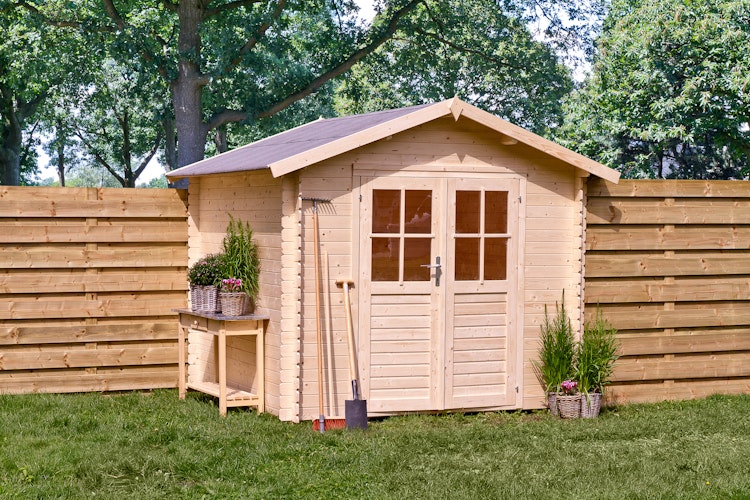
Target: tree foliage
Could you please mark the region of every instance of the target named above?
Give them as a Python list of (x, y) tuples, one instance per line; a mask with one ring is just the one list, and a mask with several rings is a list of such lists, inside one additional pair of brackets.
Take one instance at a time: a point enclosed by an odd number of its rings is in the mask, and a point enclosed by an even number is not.
[[(555, 59), (553, 50), (569, 50), (590, 26), (580, 20), (601, 11), (602, 0), (579, 2), (572, 0), (384, 0), (377, 3), (377, 13), (370, 23), (357, 18), (353, 0), (82, 0), (74, 3), (61, 0), (6, 0), (13, 15), (31, 19), (43, 30), (84, 40), (92, 61), (109, 61), (130, 73), (140, 90), (154, 93), (149, 100), (128, 92), (115, 92), (110, 103), (95, 99), (104, 86), (93, 77), (82, 85), (82, 112), (94, 128), (79, 127), (79, 141), (91, 152), (105, 150), (92, 139), (94, 130), (112, 129), (103, 120), (116, 118), (121, 130), (126, 108), (135, 110), (127, 118), (141, 120), (152, 138), (159, 127), (164, 137), (163, 159), (169, 170), (200, 160), (207, 154), (284, 129), (323, 115), (403, 104), (416, 93), (423, 102), (459, 94), (520, 124), (541, 131), (556, 124), (559, 98), (569, 89), (569, 78)], [(343, 75), (361, 87), (345, 84), (339, 96), (346, 96), (346, 102), (337, 108), (334, 104), (334, 89)], [(125, 147), (116, 152), (93, 154), (111, 166)], [(545, 43), (531, 36), (529, 25), (544, 26)], [(392, 97), (385, 91), (373, 96), (368, 89), (396, 86)], [(117, 172), (130, 185), (126, 161)], [(371, 65), (351, 71), (374, 52)], [(144, 110), (138, 102), (146, 102), (151, 109)], [(131, 158), (134, 173), (139, 163)]]
[(750, 149), (750, 50), (750, 2), (746, 0), (665, 0), (658, 2), (638, 0), (619, 0), (613, 3), (598, 44), (599, 50), (592, 77), (585, 86), (567, 105), (568, 119), (561, 135), (574, 148), (622, 171), (624, 175), (632, 177), (719, 178), (747, 178)]
[(359, 113), (441, 100), (458, 95), (486, 110), (542, 134), (560, 123), (562, 112), (560, 102), (572, 89), (570, 70), (559, 62), (551, 46), (534, 39), (526, 25), (511, 13), (503, 10), (493, 0), (466, 0), (462, 2), (445, 2), (420, 5), (406, 21), (394, 37), (369, 58), (352, 70), (338, 90), (338, 110), (344, 113)]

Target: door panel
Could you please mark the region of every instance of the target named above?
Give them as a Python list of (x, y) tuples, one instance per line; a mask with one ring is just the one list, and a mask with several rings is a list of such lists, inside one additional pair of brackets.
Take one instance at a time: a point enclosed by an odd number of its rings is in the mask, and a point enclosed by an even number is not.
[(362, 180), (360, 280), (362, 306), (360, 310), (362, 386), (372, 412), (382, 412), (475, 408), (506, 405), (515, 402), (514, 369), (515, 330), (512, 314), (515, 308), (517, 241), (514, 231), (518, 220), (518, 181), (481, 179), (426, 179), (392, 177)]

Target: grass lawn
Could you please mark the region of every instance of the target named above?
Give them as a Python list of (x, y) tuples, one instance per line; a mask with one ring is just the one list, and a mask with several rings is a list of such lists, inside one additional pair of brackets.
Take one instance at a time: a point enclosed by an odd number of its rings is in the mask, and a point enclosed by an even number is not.
[(371, 422), (369, 431), (332, 431), (322, 434), (313, 431), (310, 422), (291, 424), (247, 410), (231, 410), (227, 418), (220, 418), (213, 400), (191, 391), (186, 401), (179, 400), (175, 389), (150, 393), (0, 396), (0, 498), (14, 498), (395, 498), (404, 499), (443, 498), (476, 500), (490, 498), (750, 498), (750, 396), (717, 396), (698, 401), (627, 406), (605, 410), (597, 420), (562, 421), (541, 413), (493, 413), (473, 415), (405, 416)]

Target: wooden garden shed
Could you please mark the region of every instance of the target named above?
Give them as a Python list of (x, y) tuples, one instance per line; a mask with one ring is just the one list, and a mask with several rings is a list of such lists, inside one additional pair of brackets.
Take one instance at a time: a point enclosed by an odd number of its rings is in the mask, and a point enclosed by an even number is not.
[[(271, 316), (266, 335), (265, 377), (266, 409), (288, 421), (311, 420), (318, 416), (313, 217), (311, 198), (330, 200), (318, 205), (324, 351), (323, 384), (327, 417), (344, 415), (344, 399), (351, 399), (347, 358), (345, 313), (338, 278), (354, 280), (351, 294), (359, 374), (370, 416), (415, 411), (539, 408), (545, 403), (530, 361), (537, 355), (539, 330), (546, 306), (553, 309), (563, 293), (575, 327), (580, 329), (582, 316), (586, 183), (590, 175), (617, 183), (619, 173), (455, 98), (438, 103), (332, 119), (322, 119), (171, 172), (170, 180), (189, 178), (189, 253), (191, 261), (219, 249), (230, 214), (251, 224), (263, 258), (258, 310)], [(237, 346), (235, 359), (253, 351), (253, 345)]]

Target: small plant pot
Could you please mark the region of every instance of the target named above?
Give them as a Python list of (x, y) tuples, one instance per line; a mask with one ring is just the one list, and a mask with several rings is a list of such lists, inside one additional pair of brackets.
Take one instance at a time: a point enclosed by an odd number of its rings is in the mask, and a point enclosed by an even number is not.
[(224, 316), (240, 316), (244, 314), (245, 308), (246, 294), (243, 292), (220, 292), (221, 311)]
[(190, 289), (191, 299), (191, 310), (198, 312), (219, 312), (218, 288), (215, 286), (205, 286), (191, 285)]
[(588, 394), (583, 394), (581, 398), (581, 418), (594, 418), (598, 417), (600, 410), (602, 397), (602, 393), (592, 393)]
[(579, 418), (581, 414), (581, 394), (571, 395), (566, 395), (558, 394), (556, 397), (559, 414), (561, 418), (569, 419), (574, 418)]

